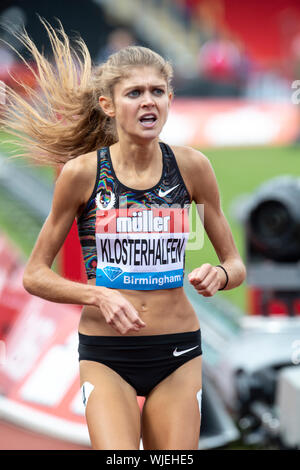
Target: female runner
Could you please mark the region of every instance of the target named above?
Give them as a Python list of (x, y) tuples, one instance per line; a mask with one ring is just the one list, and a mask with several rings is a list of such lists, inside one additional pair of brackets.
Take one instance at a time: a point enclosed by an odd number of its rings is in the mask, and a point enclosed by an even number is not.
[[(214, 296), (218, 290), (235, 288), (245, 280), (245, 267), (235, 245), (231, 231), (222, 211), (216, 178), (209, 160), (200, 152), (188, 147), (170, 146), (160, 141), (159, 136), (166, 121), (173, 94), (171, 85), (172, 69), (170, 64), (150, 49), (137, 46), (128, 47), (110, 56), (107, 62), (93, 68), (88, 50), (82, 40), (77, 41), (77, 50), (71, 47), (62, 26), (57, 31), (43, 20), (52, 44), (54, 59), (52, 63), (41, 54), (25, 32), (18, 37), (32, 54), (37, 66), (38, 92), (24, 87), (30, 99), (25, 99), (8, 89), (5, 125), (11, 133), (22, 135), (25, 154), (40, 161), (64, 166), (56, 182), (51, 210), (42, 228), (27, 264), (23, 280), (25, 289), (32, 294), (54, 302), (83, 305), (79, 328), (80, 377), (90, 437), (93, 449), (139, 449), (141, 436), (144, 449), (198, 449), (201, 411), (201, 338), (199, 321), (183, 289), (184, 252), (188, 234), (186, 221), (189, 206), (193, 201), (204, 206), (204, 227), (220, 261), (219, 267), (204, 263), (189, 274), (188, 279), (200, 295)], [(75, 282), (64, 278), (50, 269), (73, 223), (76, 218), (88, 280), (87, 284)], [(146, 396), (141, 415), (136, 396)]]

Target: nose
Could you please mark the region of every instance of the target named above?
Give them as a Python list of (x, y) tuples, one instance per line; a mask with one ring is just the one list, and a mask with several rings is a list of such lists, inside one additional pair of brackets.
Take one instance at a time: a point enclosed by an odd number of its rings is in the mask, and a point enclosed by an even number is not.
[(152, 94), (150, 93), (152, 92), (145, 92), (143, 96), (142, 106), (145, 107), (151, 107), (155, 105), (155, 102)]

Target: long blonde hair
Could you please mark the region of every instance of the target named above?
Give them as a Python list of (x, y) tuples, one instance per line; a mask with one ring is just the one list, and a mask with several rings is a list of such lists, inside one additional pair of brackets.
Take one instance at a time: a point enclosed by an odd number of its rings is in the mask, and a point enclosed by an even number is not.
[(151, 49), (139, 46), (129, 46), (111, 55), (104, 64), (93, 66), (89, 51), (81, 37), (75, 41), (75, 46), (70, 46), (70, 41), (61, 24), (55, 30), (45, 19), (40, 19), (46, 29), (52, 48), (53, 58), (51, 62), (39, 51), (25, 30), (16, 36), (31, 54), (37, 67), (34, 67), (19, 54), (21, 59), (34, 75), (37, 85), (36, 90), (23, 83), (18, 83), (24, 91), (23, 96), (10, 87), (6, 87), (6, 103), (1, 111), (0, 122), (3, 129), (10, 134), (21, 139), (19, 145), (21, 151), (17, 156), (25, 156), (38, 162), (52, 165), (63, 164), (69, 160), (107, 145), (111, 145), (118, 140), (114, 120), (105, 115), (100, 106), (98, 100), (101, 95), (113, 98), (113, 90), (116, 83), (127, 76), (133, 66), (154, 66), (166, 81), (170, 90), (173, 73), (171, 64)]

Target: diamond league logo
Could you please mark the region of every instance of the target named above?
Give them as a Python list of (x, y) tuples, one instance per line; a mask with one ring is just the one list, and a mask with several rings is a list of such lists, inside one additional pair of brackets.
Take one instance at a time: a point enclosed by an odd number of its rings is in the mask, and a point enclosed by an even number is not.
[(123, 270), (117, 267), (108, 266), (102, 269), (105, 274), (110, 280), (111, 281), (113, 281), (122, 274)]

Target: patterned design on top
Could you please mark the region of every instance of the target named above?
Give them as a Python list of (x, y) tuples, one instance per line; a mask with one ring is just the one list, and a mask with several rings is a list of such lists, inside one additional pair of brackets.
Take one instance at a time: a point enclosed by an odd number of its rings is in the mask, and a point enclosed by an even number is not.
[(128, 188), (118, 180), (114, 172), (108, 146), (97, 151), (97, 180), (94, 191), (77, 223), (79, 237), (82, 248), (84, 262), (88, 279), (96, 278), (97, 258), (95, 231), (96, 213), (97, 209), (113, 208), (129, 207), (136, 205), (143, 207), (160, 206), (171, 206), (175, 204), (180, 208), (188, 207), (191, 203), (190, 197), (180, 173), (173, 153), (170, 147), (160, 141), (163, 161), (163, 170), (161, 178), (158, 184), (148, 190), (136, 190)]

